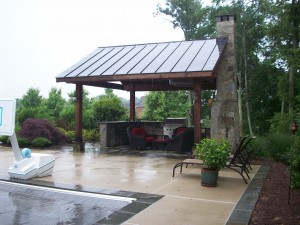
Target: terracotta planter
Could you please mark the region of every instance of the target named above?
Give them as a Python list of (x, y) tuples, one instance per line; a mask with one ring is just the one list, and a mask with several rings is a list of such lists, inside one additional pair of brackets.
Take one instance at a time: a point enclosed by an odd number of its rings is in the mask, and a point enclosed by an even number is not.
[(209, 170), (205, 168), (202, 168), (201, 173), (201, 185), (207, 187), (213, 187), (217, 186), (218, 175), (218, 171), (213, 170)]

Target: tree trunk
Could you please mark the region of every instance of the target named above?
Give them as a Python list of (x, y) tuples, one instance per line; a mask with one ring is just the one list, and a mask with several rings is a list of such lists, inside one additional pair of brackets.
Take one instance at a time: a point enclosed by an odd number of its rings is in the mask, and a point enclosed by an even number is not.
[(191, 91), (188, 91), (188, 96), (189, 104), (190, 108), (189, 106), (188, 121), (188, 126), (192, 126), (193, 124), (193, 118), (194, 120), (193, 115), (193, 109), (194, 111), (193, 106), (193, 99)]
[(242, 105), (242, 101), (241, 84), (241, 74), (239, 71), (237, 74), (238, 83), (239, 85), (237, 90), (238, 98), (238, 108), (239, 114), (240, 124), (241, 130), (240, 132), (241, 136), (244, 136), (243, 124), (243, 120)]
[(285, 113), (284, 112), (285, 101), (284, 98), (281, 102), (281, 114)]
[(294, 70), (294, 66), (291, 65), (290, 67), (289, 76), (289, 114), (291, 114), (292, 116), (294, 109), (294, 73), (295, 75)]
[(246, 27), (244, 24), (243, 29), (242, 40), (244, 64), (244, 68), (245, 86), (245, 96), (246, 106), (247, 118), (249, 130), (250, 135), (253, 136), (252, 126), (251, 121), (250, 111), (249, 96), (249, 91), (248, 78), (247, 71), (248, 67), (247, 58), (246, 38)]

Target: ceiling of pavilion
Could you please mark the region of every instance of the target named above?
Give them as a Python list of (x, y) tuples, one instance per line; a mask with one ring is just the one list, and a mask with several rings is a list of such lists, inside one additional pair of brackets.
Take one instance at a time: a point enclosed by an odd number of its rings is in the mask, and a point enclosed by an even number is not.
[(62, 73), (55, 78), (57, 82), (75, 83), (91, 86), (101, 87), (125, 90), (146, 91), (193, 89), (193, 84), (195, 80), (201, 80), (203, 89), (215, 89), (216, 69), (227, 41), (225, 37), (215, 39), (187, 41), (168, 42), (120, 46), (100, 47), (98, 48)]

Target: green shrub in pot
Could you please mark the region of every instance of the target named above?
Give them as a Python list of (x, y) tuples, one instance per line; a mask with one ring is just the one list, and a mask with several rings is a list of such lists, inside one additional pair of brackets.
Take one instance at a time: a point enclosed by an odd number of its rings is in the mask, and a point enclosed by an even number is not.
[(228, 140), (224, 139), (207, 138), (202, 140), (201, 139), (200, 143), (197, 143), (195, 148), (196, 156), (199, 159), (203, 161), (204, 165), (206, 165), (208, 170), (214, 170), (218, 171), (226, 165), (226, 162), (230, 156), (231, 146), (230, 142)]
[(208, 187), (213, 187), (217, 186), (218, 176), (218, 171), (225, 166), (230, 154), (231, 149), (231, 145), (229, 141), (225, 139), (213, 139), (215, 138), (207, 139), (200, 140), (200, 143), (196, 144), (195, 151), (197, 158), (203, 161), (203, 162), (206, 167), (201, 169), (201, 185)]

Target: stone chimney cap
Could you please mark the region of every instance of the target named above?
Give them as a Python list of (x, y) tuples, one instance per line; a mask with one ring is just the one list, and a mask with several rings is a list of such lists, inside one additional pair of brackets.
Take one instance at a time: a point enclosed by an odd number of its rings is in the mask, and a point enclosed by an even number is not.
[(216, 16), (216, 22), (228, 21), (233, 20), (235, 21), (236, 20), (236, 16), (233, 14), (227, 14), (229, 15), (224, 15)]

